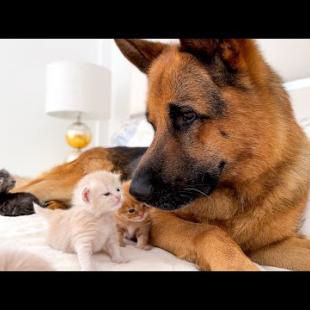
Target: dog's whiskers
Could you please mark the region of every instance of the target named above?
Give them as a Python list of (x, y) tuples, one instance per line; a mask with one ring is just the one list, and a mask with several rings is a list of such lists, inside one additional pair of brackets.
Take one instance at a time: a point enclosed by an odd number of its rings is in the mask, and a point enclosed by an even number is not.
[(185, 190), (192, 191), (193, 192), (197, 192), (201, 194), (206, 197), (208, 197), (208, 195), (204, 192), (198, 189), (194, 188), (185, 188)]

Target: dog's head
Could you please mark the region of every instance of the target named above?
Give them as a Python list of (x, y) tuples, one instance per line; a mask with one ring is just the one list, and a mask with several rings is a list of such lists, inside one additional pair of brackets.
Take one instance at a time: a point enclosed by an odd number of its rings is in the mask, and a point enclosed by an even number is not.
[(282, 139), (280, 125), (279, 103), (275, 97), (280, 95), (283, 99), (282, 109), (290, 110), (279, 79), (264, 61), (252, 40), (181, 39), (180, 44), (170, 45), (142, 40), (128, 39), (117, 39), (116, 43), (125, 56), (143, 72), (147, 74), (148, 80), (147, 118), (154, 128), (155, 132), (154, 140), (140, 162), (134, 174), (130, 191), (137, 199), (155, 207), (167, 210), (173, 210), (186, 205), (199, 197), (210, 195), (215, 188), (224, 184), (233, 184), (255, 179), (270, 167), (272, 162), (279, 156), (280, 150), (275, 150), (274, 145)]

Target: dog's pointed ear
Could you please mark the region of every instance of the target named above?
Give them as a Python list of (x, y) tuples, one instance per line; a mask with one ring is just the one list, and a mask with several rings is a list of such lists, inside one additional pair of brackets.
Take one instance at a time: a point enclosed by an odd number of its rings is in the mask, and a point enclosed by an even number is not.
[(159, 42), (153, 42), (140, 39), (115, 39), (116, 44), (125, 57), (139, 69), (144, 73), (147, 73), (149, 67), (153, 60), (156, 59), (167, 45)]
[(244, 39), (180, 39), (181, 46), (181, 50), (197, 55), (201, 58), (203, 58), (208, 61), (212, 61), (217, 55), (229, 69), (236, 71), (243, 69), (245, 66), (245, 61), (248, 53), (252, 48), (254, 46), (254, 42), (252, 40)]

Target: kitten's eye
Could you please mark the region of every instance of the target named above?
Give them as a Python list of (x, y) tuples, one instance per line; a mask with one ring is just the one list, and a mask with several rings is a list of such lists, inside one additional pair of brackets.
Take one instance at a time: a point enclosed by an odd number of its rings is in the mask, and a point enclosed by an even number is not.
[(108, 192), (103, 195), (105, 196), (109, 196), (110, 194), (110, 192)]
[(130, 213), (134, 213), (135, 211), (135, 209), (129, 209), (128, 212)]

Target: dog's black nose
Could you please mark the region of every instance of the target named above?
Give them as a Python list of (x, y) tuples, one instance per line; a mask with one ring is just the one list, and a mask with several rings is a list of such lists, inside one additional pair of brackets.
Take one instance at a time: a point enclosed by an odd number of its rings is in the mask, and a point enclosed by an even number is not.
[(141, 176), (137, 175), (132, 180), (129, 190), (130, 194), (132, 195), (138, 200), (142, 202), (147, 202), (151, 197), (153, 192), (153, 188), (150, 181), (150, 178), (146, 175)]

